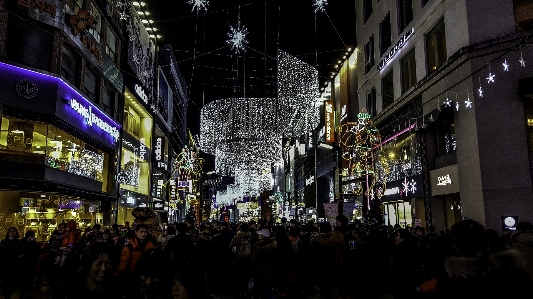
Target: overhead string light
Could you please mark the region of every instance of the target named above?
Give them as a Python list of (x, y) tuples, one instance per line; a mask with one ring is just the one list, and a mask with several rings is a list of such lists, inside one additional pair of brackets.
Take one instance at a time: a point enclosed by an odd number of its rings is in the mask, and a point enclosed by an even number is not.
[(205, 13), (206, 11), (207, 13), (207, 6), (209, 5), (209, 1), (205, 0), (188, 0), (187, 4), (192, 5), (191, 13), (192, 12), (196, 10), (197, 13), (199, 13), (199, 11), (203, 9)]
[(312, 0), (314, 1), (313, 6), (315, 9), (314, 13), (321, 12), (325, 12), (325, 6), (329, 4), (328, 3), (327, 0)]
[(472, 107), (472, 103), (469, 96), (469, 91), (467, 91), (468, 93), (467, 101), (465, 101), (466, 108), (470, 108)]
[(509, 71), (509, 66), (506, 60), (506, 58), (503, 64), (504, 70), (505, 72)]
[(228, 34), (229, 39), (226, 41), (227, 43), (235, 53), (240, 53), (240, 51), (246, 52), (245, 51), (245, 45), (248, 44), (248, 39), (247, 41), (246, 37), (248, 34), (248, 29), (243, 25), (241, 25), (240, 14), (241, 13), (239, 13), (237, 25), (234, 29), (234, 27), (230, 25), (230, 31)]
[(483, 96), (483, 90), (481, 84), (481, 77), (478, 77), (479, 81), (479, 89), (476, 91), (478, 91), (478, 95), (481, 99)]
[(489, 81), (486, 83), (494, 83), (495, 81), (494, 79), (496, 75), (491, 73), (490, 63), (489, 66), (489, 74), (487, 78), (485, 78)]

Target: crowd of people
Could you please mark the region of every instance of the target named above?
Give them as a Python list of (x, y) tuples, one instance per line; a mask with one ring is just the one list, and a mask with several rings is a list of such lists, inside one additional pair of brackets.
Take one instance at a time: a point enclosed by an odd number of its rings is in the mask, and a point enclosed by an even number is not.
[(2, 282), (2, 297), (11, 299), (15, 289), (19, 289), (20, 298), (32, 298), (33, 289), (46, 281), (56, 299), (91, 298), (134, 298), (142, 299), (215, 298), (215, 294), (230, 294), (236, 298), (307, 298), (314, 296), (320, 298), (381, 298), (385, 294), (393, 294), (395, 299), (412, 298), (533, 298), (533, 224), (526, 222), (520, 222), (516, 233), (504, 232), (502, 236), (472, 220), (463, 220), (438, 234), (430, 227), (427, 233), (424, 227), (374, 226), (350, 221), (341, 214), (333, 227), (329, 222), (313, 222), (301, 223), (283, 218), (279, 222), (263, 220), (235, 223), (208, 221), (198, 225), (194, 218), (188, 217), (185, 222), (168, 224), (160, 231), (150, 231), (146, 224), (140, 223), (130, 227), (128, 222), (123, 226), (115, 225), (104, 229), (98, 224), (82, 232), (73, 221), (60, 223), (47, 242), (41, 244), (37, 242), (33, 231), (27, 231), (21, 240), (15, 227), (9, 228), (5, 237), (0, 243), (0, 271)]

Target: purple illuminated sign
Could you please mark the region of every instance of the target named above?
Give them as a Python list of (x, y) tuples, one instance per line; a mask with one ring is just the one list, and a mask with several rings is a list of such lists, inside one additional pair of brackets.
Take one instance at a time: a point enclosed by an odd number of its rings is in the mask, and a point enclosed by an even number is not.
[[(55, 114), (60, 118), (72, 125), (81, 129), (86, 133), (96, 138), (112, 145), (116, 146), (119, 139), (119, 134), (121, 127), (118, 123), (98, 108), (62, 79), (55, 76), (23, 68), (0, 62), (0, 73), (10, 74), (10, 77), (22, 77), (25, 79), (31, 79), (37, 82), (45, 82), (49, 85), (53, 84), (57, 86), (56, 97), (60, 99), (56, 104)], [(39, 105), (39, 103), (34, 104)]]

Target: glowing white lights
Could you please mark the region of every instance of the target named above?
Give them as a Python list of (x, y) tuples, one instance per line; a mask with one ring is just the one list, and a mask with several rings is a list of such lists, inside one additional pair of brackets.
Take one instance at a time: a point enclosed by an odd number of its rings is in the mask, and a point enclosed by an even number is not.
[(231, 46), (231, 49), (235, 51), (235, 53), (239, 53), (241, 50), (245, 52), (245, 45), (249, 43), (246, 39), (247, 34), (248, 36), (248, 30), (245, 26), (241, 26), (241, 24), (240, 20), (239, 20), (236, 28), (230, 25), (230, 31), (231, 31), (228, 35), (229, 39), (226, 41), (229, 46)]
[(481, 85), (478, 90), (479, 97), (483, 97), (483, 91)]
[(509, 66), (506, 60), (505, 60), (503, 64), (504, 70), (505, 71), (509, 71)]
[(521, 59), (519, 61), (522, 67), (525, 67), (525, 62), (527, 62), (523, 59), (522, 52), (521, 55)]
[(472, 103), (469, 97), (468, 96), (467, 101), (465, 101), (466, 108), (470, 108), (472, 107)]
[(209, 1), (205, 0), (189, 0), (187, 3), (193, 6), (191, 11), (197, 10), (197, 13), (201, 10), (207, 11), (207, 6), (209, 5)]
[(486, 83), (492, 83), (496, 81), (494, 79), (496, 75), (491, 73), (490, 72), (487, 78), (485, 78), (489, 81)]
[(327, 0), (314, 0), (313, 6), (315, 9), (315, 13), (320, 12), (325, 12), (325, 6), (328, 5)]

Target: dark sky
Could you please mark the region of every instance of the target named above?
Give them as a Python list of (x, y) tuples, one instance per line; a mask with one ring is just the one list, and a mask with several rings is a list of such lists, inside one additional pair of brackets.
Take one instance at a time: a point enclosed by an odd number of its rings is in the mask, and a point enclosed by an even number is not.
[[(239, 97), (274, 97), (276, 93), (276, 54), (278, 48), (287, 52), (316, 67), (319, 72), (319, 82), (323, 84), (330, 76), (334, 66), (348, 47), (355, 47), (355, 0), (329, 0), (325, 12), (314, 13), (313, 0), (211, 0), (205, 14), (203, 10), (198, 14), (191, 11), (192, 7), (187, 0), (145, 0), (147, 9), (151, 14), (154, 24), (162, 38), (159, 44), (170, 43), (175, 51), (179, 68), (188, 85), (189, 93), (189, 126), (196, 135), (199, 131), (199, 112), (203, 104), (220, 98)], [(236, 54), (226, 43), (231, 26), (236, 27), (240, 15), (241, 25), (248, 27), (248, 37), (247, 51)]]

